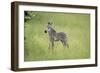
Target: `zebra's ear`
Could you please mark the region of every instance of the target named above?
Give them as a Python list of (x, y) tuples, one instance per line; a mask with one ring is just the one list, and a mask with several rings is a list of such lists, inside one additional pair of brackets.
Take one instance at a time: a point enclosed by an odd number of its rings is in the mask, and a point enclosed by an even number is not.
[(50, 22), (47, 23), (50, 24)]
[(48, 22), (49, 26), (50, 25), (54, 24), (52, 22)]

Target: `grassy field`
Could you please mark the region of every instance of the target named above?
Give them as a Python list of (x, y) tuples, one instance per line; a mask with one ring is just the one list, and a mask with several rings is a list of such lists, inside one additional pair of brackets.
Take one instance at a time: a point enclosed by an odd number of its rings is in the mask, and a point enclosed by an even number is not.
[[(57, 13), (41, 12), (28, 12), (29, 16), (30, 17), (27, 17), (25, 14), (25, 18), (29, 18), (25, 21), (24, 28), (24, 39), (25, 37), (24, 44), (24, 61), (34, 61), (51, 60), (60, 60), (67, 59), (65, 60), (74, 59), (83, 59), (90, 58), (90, 15), (88, 14), (83, 14), (67, 13)], [(48, 48), (48, 34), (44, 33), (44, 31), (47, 25), (48, 21), (53, 21), (54, 23), (54, 29), (58, 32), (63, 32), (67, 33), (68, 37), (69, 48), (64, 49), (61, 42), (59, 41), (60, 42), (55, 42), (54, 50), (53, 54)]]

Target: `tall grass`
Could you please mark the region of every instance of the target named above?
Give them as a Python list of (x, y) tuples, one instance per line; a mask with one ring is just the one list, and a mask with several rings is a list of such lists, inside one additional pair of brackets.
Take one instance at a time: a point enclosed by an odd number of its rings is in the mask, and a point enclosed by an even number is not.
[[(24, 45), (24, 60), (27, 61), (33, 61), (48, 60), (52, 60), (67, 59), (65, 60), (70, 59), (83, 59), (90, 58), (90, 15), (88, 14), (66, 13), (54, 13), (50, 12), (52, 13), (46, 12), (31, 12), (31, 19), (27, 20), (24, 25), (24, 38), (25, 36)], [(61, 42), (59, 41), (60, 42), (55, 42), (54, 51), (53, 53), (51, 49), (50, 51), (48, 48), (49, 39), (48, 41), (48, 34), (44, 33), (45, 27), (46, 29), (47, 23), (48, 21), (52, 21), (54, 23), (53, 25), (54, 29), (58, 32), (65, 32), (67, 34), (68, 38), (69, 48), (65, 47), (67, 48), (64, 49)]]

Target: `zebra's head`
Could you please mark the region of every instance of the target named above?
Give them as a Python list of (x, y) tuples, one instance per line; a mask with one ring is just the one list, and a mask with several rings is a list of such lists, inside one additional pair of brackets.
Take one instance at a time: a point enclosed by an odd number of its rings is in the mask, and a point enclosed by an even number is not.
[(53, 22), (52, 24), (52, 22), (48, 22), (48, 26), (47, 24), (46, 28), (44, 32), (46, 33), (49, 32), (52, 27)]

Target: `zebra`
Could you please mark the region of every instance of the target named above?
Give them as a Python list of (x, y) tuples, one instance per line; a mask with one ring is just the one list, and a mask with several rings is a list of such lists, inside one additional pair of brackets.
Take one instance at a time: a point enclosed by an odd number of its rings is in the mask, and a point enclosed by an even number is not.
[(67, 45), (67, 48), (69, 48), (67, 35), (63, 32), (57, 32), (53, 29), (52, 25), (53, 23), (52, 22), (48, 22), (48, 23), (44, 32), (47, 33), (48, 33), (49, 39), (49, 50), (51, 48), (53, 51), (54, 47), (54, 42), (57, 41), (61, 41), (62, 44), (65, 49)]

